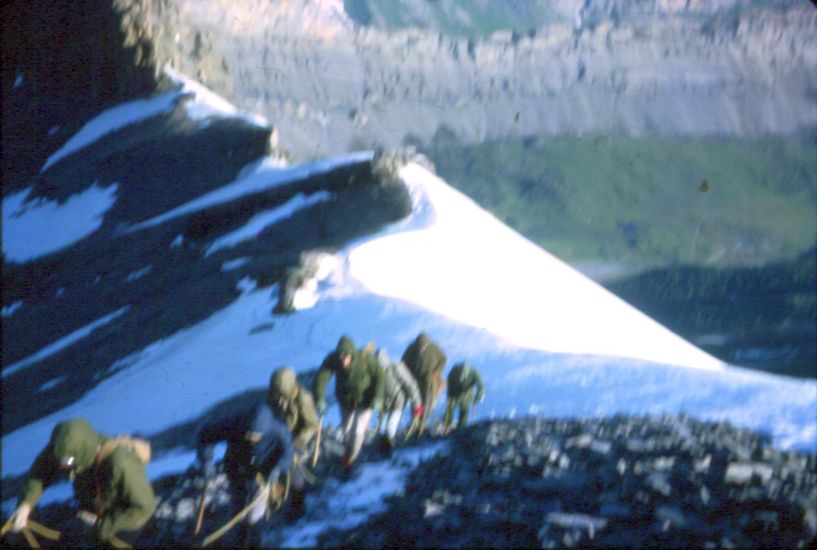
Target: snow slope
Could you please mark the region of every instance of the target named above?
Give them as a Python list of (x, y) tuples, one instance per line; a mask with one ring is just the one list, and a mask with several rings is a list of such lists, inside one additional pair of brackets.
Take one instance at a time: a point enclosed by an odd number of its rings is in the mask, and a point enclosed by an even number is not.
[(393, 233), (360, 245), (350, 252), (351, 274), (375, 293), (412, 302), (466, 324), (482, 328), (515, 346), (557, 352), (629, 357), (664, 363), (709, 369), (723, 368), (720, 361), (694, 347), (507, 227), (472, 201), (417, 164), (409, 164), (400, 175), (419, 197), (417, 209), (430, 211), (428, 226)]
[[(722, 418), (771, 432), (783, 447), (817, 447), (817, 385), (812, 381), (796, 381), (726, 366), (686, 342), (510, 230), (420, 166), (410, 163), (401, 174), (414, 193), (415, 215), (337, 253), (335, 267), (317, 286), (315, 307), (276, 320), (273, 330), (252, 330), (271, 321), (272, 294), (245, 280), (243, 296), (201, 323), (158, 342), (112, 366), (117, 372), (70, 406), (6, 436), (3, 441), (3, 475), (23, 473), (57, 421), (76, 416), (87, 416), (101, 431), (153, 433), (195, 417), (219, 401), (246, 389), (265, 385), (272, 367), (289, 363), (299, 370), (315, 368), (341, 335), (348, 334), (361, 345), (373, 339), (397, 356), (420, 330), (426, 330), (446, 349), (450, 362), (467, 358), (483, 372), (489, 392), (481, 413), (500, 415), (536, 411), (551, 415), (592, 415), (685, 412), (706, 418)], [(269, 168), (282, 175), (288, 170)], [(496, 262), (503, 270), (490, 268)]]

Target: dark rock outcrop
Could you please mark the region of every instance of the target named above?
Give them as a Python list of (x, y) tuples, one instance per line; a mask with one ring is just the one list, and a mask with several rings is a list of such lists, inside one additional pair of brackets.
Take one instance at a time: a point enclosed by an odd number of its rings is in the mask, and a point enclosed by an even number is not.
[[(378, 548), (432, 547), (471, 548), (475, 547), (722, 548), (803, 548), (817, 536), (817, 456), (775, 449), (765, 436), (723, 423), (700, 422), (684, 416), (644, 417), (618, 416), (604, 419), (553, 419), (537, 417), (482, 422), (450, 435), (447, 450), (420, 464), (410, 475), (403, 491), (387, 499), (387, 509), (350, 529), (327, 529), (317, 537), (319, 547)], [(138, 542), (148, 546), (193, 546), (230, 519), (228, 484), (223, 473), (209, 481), (206, 493), (206, 522), (198, 538), (192, 534), (205, 481), (192, 469), (156, 480), (157, 511)], [(337, 464), (343, 450), (339, 429), (325, 425), (321, 458), (315, 471), (317, 484), (307, 486), (310, 520), (314, 528), (317, 513), (333, 513), (330, 495), (321, 488), (344, 482)], [(36, 518), (52, 528), (63, 529), (73, 513), (68, 503), (40, 508)], [(265, 523), (263, 541), (274, 546), (279, 530), (289, 525), (285, 508)], [(383, 457), (371, 433), (359, 462), (398, 460)], [(440, 435), (427, 435), (401, 446), (420, 446), (439, 440)], [(241, 404), (241, 398), (223, 403), (223, 410)], [(229, 533), (217, 545), (234, 544)]]
[(597, 420), (560, 420), (537, 418), (483, 422), (453, 435), (451, 452), (422, 464), (411, 475), (403, 496), (391, 499), (389, 510), (354, 529), (323, 534), (320, 546), (369, 547), (649, 547), (653, 548), (794, 547), (806, 545), (817, 533), (814, 510), (817, 505), (817, 457), (774, 449), (764, 436), (736, 428), (726, 423), (702, 423), (683, 416), (654, 418), (617, 417)]
[(150, 94), (157, 89), (157, 70), (152, 37), (142, 32), (139, 19), (131, 19), (129, 15), (136, 4), (159, 10), (167, 2), (92, 0), (69, 2), (51, 2), (47, 0), (15, 0), (3, 3), (3, 88), (2, 147), (4, 195), (13, 184), (19, 185), (38, 171), (46, 157), (71, 137), (84, 122), (111, 105)]

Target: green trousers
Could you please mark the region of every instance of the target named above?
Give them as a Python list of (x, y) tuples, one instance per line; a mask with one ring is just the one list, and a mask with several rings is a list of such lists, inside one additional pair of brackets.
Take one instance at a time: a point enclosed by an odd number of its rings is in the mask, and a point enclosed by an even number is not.
[(458, 428), (464, 427), (468, 421), (471, 408), (474, 401), (474, 390), (472, 389), (457, 396), (448, 396), (447, 404), (444, 419), (444, 428), (447, 429), (451, 426), (455, 410), (459, 410), (459, 415), (457, 423)]

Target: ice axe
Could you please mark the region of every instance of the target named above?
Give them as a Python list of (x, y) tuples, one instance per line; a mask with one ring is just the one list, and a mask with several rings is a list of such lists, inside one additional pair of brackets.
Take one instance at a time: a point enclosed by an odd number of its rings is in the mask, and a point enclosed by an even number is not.
[(257, 496), (244, 508), (234, 516), (224, 525), (216, 531), (203, 540), (202, 547), (208, 546), (220, 538), (248, 515), (257, 504), (265, 498), (268, 498), (268, 494), (263, 491), (259, 491)]
[(209, 480), (209, 475), (205, 474), (204, 484), (203, 486), (200, 504), (199, 506), (195, 528), (194, 535), (198, 535), (200, 531), (202, 525), (205, 508), (206, 495), (207, 491), (207, 487)]
[(316, 466), (318, 460), (322, 431), (323, 416), (321, 416), (319, 420), (319, 424), (316, 439), (315, 447), (313, 453), (311, 464), (313, 468)]
[[(56, 541), (60, 539), (61, 534), (60, 532), (46, 527), (33, 520), (28, 519), (25, 526), (22, 530), (23, 535), (31, 548), (39, 548), (40, 545), (33, 533), (35, 533), (47, 539)], [(0, 532), (0, 537), (6, 535), (11, 529), (13, 523), (11, 517), (3, 526)]]

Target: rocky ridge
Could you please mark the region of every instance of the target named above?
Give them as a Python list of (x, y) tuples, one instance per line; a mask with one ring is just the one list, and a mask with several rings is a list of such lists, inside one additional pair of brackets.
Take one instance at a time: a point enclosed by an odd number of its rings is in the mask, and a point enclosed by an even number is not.
[(619, 417), (583, 420), (530, 417), (517, 420), (484, 421), (453, 436), (450, 453), (427, 461), (411, 474), (403, 495), (392, 498), (388, 511), (353, 529), (323, 534), (320, 546), (369, 547), (552, 547), (750, 548), (761, 547), (805, 547), (817, 535), (817, 456), (775, 450), (762, 435), (738, 429), (726, 423), (705, 423), (686, 417)]
[[(403, 491), (387, 499), (387, 510), (350, 529), (327, 529), (317, 538), (319, 547), (514, 547), (789, 548), (806, 547), (817, 534), (817, 455), (774, 449), (765, 436), (724, 423), (702, 422), (683, 416), (645, 417), (616, 417), (601, 419), (561, 419), (531, 417), (482, 421), (447, 437), (449, 449), (420, 464), (410, 475)], [(158, 510), (139, 542), (147, 546), (194, 545), (198, 539), (192, 535), (203, 481), (193, 470), (154, 481)], [(316, 485), (308, 485), (306, 520), (315, 522), (322, 513), (343, 514), (327, 499), (323, 486), (338, 486), (358, 473), (344, 476), (336, 466), (342, 451), (339, 429), (326, 426)], [(229, 501), (226, 478), (221, 474), (208, 485), (206, 522), (199, 539), (229, 520)], [(71, 507), (61, 504), (38, 509), (38, 520), (58, 530), (71, 516)], [(282, 513), (274, 513), (265, 527), (264, 544), (280, 546), (280, 530), (289, 524)], [(382, 455), (371, 432), (357, 468), (367, 463), (401, 460)], [(420, 447), (441, 440), (442, 435), (426, 435), (397, 448)], [(216, 545), (229, 545), (231, 539), (227, 536)]]

